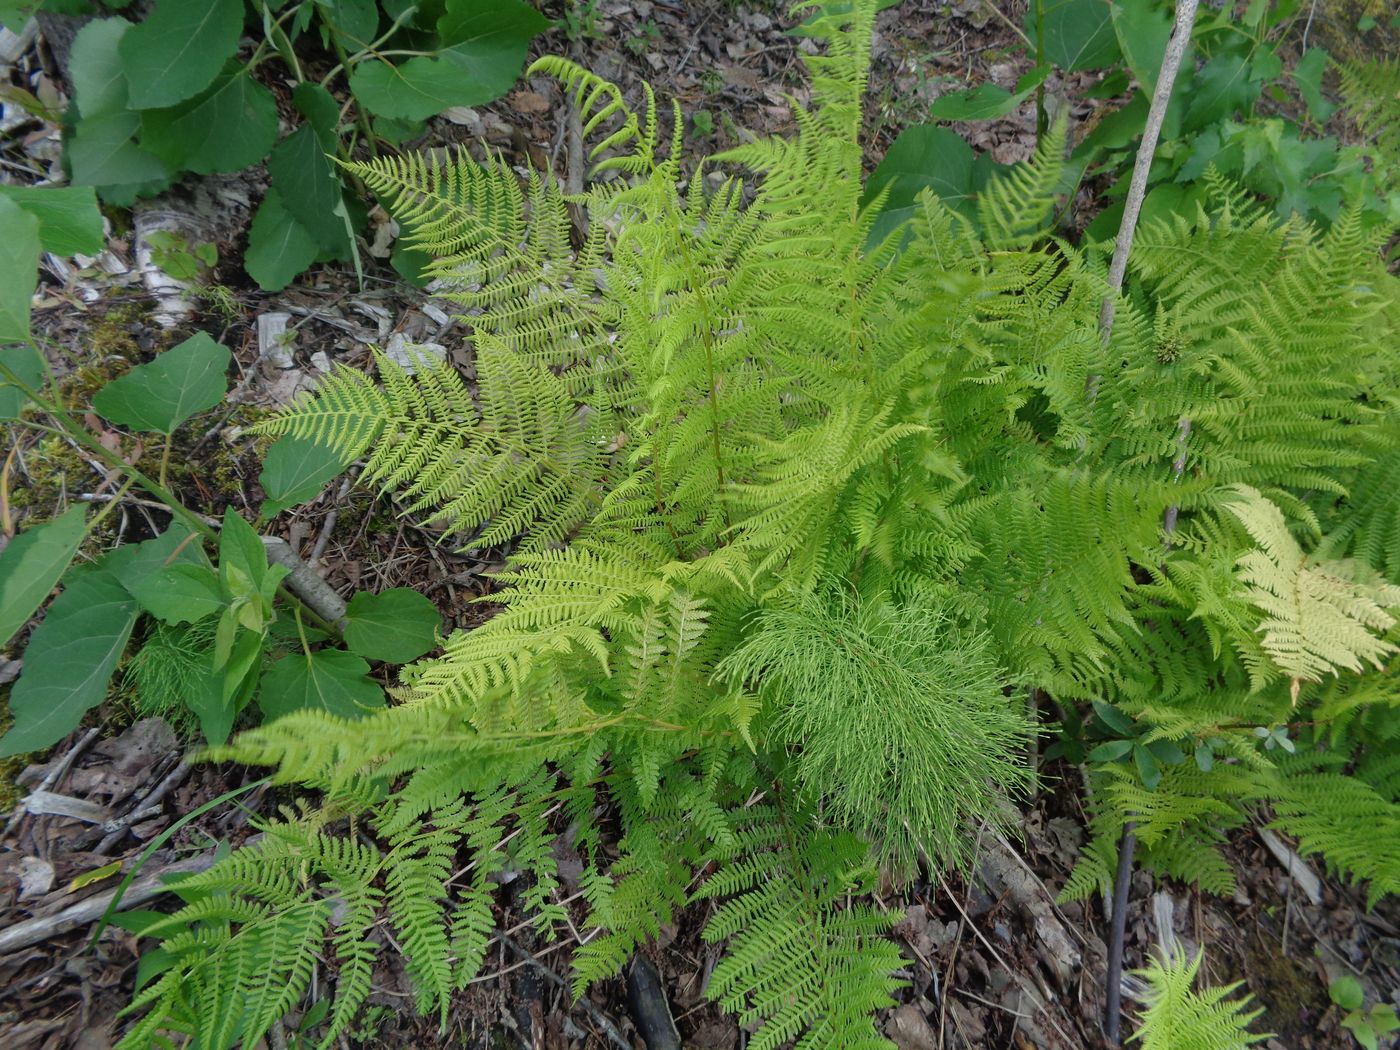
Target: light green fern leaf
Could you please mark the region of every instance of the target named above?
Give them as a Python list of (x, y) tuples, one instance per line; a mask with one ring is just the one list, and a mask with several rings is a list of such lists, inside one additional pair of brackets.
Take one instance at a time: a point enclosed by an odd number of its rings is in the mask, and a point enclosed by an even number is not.
[(1397, 647), (1382, 637), (1397, 621), (1386, 609), (1400, 606), (1400, 587), (1377, 578), (1357, 580), (1355, 568), (1341, 562), (1317, 563), (1308, 558), (1289, 531), (1280, 509), (1256, 491), (1242, 485), (1227, 506), (1259, 545), (1238, 559), (1240, 577), (1253, 604), (1265, 614), (1260, 626), (1265, 651), (1292, 681), (1295, 699), (1300, 682), (1314, 682), (1341, 669), (1362, 672), (1367, 664), (1380, 668)]
[(1248, 1032), (1248, 1025), (1263, 1012), (1249, 1009), (1247, 1000), (1234, 1000), (1227, 998), (1240, 987), (1239, 983), (1224, 987), (1210, 987), (1198, 993), (1192, 989), (1203, 957), (1199, 952), (1192, 960), (1180, 953), (1163, 961), (1154, 960), (1147, 968), (1138, 972), (1148, 983), (1148, 1005), (1132, 1038), (1144, 1050), (1241, 1050), (1269, 1037)]

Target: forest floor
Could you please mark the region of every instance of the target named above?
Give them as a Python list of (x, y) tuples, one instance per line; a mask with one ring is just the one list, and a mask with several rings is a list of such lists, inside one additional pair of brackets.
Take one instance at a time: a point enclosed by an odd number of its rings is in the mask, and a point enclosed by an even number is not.
[[(470, 370), (470, 349), (450, 304), (401, 283), (387, 264), (387, 240), (373, 246), (362, 285), (348, 266), (316, 268), (283, 293), (263, 294), (245, 275), (240, 262), (249, 216), (267, 176), (256, 168), (245, 175), (189, 180), (161, 198), (138, 204), (131, 228), (114, 228), (104, 254), (79, 268), (49, 262), (35, 324), (50, 344), (67, 350), (67, 389), (79, 395), (199, 328), (233, 349), (237, 372), (227, 405), (207, 414), (173, 478), (182, 498), (211, 517), (228, 505), (256, 516), (260, 444), (246, 424), (308, 389), (332, 366), (363, 366), (373, 346), (433, 342)], [(1107, 927), (1100, 901), (1055, 904), (1086, 831), (1076, 768), (1042, 761), (1039, 790), (1026, 803), (1016, 839), (985, 838), (977, 870), (881, 890), (876, 901), (901, 919), (894, 932), (906, 958), (907, 988), (880, 1020), (889, 1039), (905, 1050), (992, 1048), (1071, 1050), (1099, 1045)], [(1262, 830), (1267, 817), (1257, 815), (1228, 839), (1240, 886), (1231, 898), (1213, 898), (1139, 873), (1133, 881), (1126, 947), (1129, 968), (1164, 941), (1208, 947), (1207, 976), (1218, 983), (1242, 980), (1260, 1007), (1269, 1050), (1354, 1046), (1327, 994), (1328, 979), (1353, 972), (1378, 989), (1400, 988), (1400, 910), (1366, 911), (1364, 896), (1294, 857)], [(236, 766), (185, 765), (183, 727), (140, 716), (120, 685), (89, 725), (51, 751), (5, 767), (0, 812), (38, 787), (135, 820), (116, 834), (63, 814), (16, 811), (0, 836), (0, 931), (112, 891), (115, 875), (74, 887), (74, 881), (117, 861), (128, 870), (148, 842), (182, 815), (260, 775)], [(785, 12), (718, 1), (599, 0), (580, 40), (556, 30), (535, 43), (537, 52), (570, 50), (636, 98), (641, 78), (694, 114), (690, 147), (698, 155), (739, 143), (743, 135), (790, 132), (791, 100), (807, 96), (796, 40)], [(446, 1037), (413, 1013), (404, 973), (387, 965), (377, 974), (369, 1012), (348, 1046), (607, 1047), (601, 1018), (640, 1048), (623, 979), (601, 984), (580, 1007), (565, 990), (571, 944), (536, 944), (507, 904), (484, 974), (456, 1001)], [(339, 591), (411, 586), (433, 598), (449, 626), (468, 627), (489, 614), (490, 573), (502, 565), (503, 552), (453, 552), (433, 530), (346, 481), (335, 481), (322, 496), (271, 523)], [(903, 126), (925, 119), (929, 103), (948, 87), (992, 81), (1009, 88), (1029, 63), (1018, 44), (1019, 16), (1007, 2), (907, 0), (880, 17), (867, 119), (872, 166)], [(0, 1044), (9, 1050), (110, 1047), (122, 1028), (115, 1014), (131, 995), (137, 960), (135, 937), (109, 926), (93, 947), (86, 923), (0, 955)], [(567, 113), (556, 86), (540, 77), (495, 104), (436, 118), (418, 146), (464, 145), (538, 167), (562, 164)], [(648, 949), (686, 1048), (732, 1050), (745, 1045), (744, 1033), (701, 994), (716, 954), (684, 916)], [(6, 515), (48, 517), (68, 498), (111, 488), (105, 472), (56, 442), (18, 436)], [(189, 822), (146, 866), (153, 873), (224, 839), (236, 844), (285, 798), (258, 790)], [(137, 231), (165, 223), (217, 244), (220, 262), (202, 287), (175, 288), (137, 254)], [(0, 157), (6, 182), (41, 179), (58, 164), (61, 129), (9, 110), (0, 125)], [(1002, 163), (1027, 158), (1036, 138), (1030, 103), (1003, 119), (956, 128)], [(0, 55), (10, 79), (65, 90), (62, 72), (38, 36)], [(113, 515), (113, 529), (130, 539), (149, 535), (165, 522), (162, 511), (137, 503)], [(290, 356), (274, 353), (267, 318), (279, 316), (291, 333)], [(1082, 99), (1084, 85), (1050, 81), (1049, 93)], [(1074, 102), (1073, 123), (1091, 124), (1097, 102)], [(18, 660), (0, 656), (0, 689), (18, 674)]]

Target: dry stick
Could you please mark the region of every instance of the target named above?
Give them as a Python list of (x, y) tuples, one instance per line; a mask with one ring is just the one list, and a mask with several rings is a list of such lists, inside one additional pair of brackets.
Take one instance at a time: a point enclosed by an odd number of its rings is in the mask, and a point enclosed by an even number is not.
[[(632, 1044), (624, 1038), (615, 1025), (585, 995), (578, 999), (576, 1005), (582, 1008), (599, 1027), (610, 1042), (621, 1050), (632, 1050)], [(501, 938), (504, 945), (521, 957), (522, 961), (533, 969), (552, 984), (570, 994), (568, 983), (552, 970), (541, 963), (529, 952), (511, 938), (502, 933)]]
[[(1106, 345), (1112, 333), (1117, 294), (1121, 290), (1134, 235), (1147, 189), (1148, 177), (1173, 87), (1192, 32), (1198, 0), (1178, 0), (1173, 31), (1166, 47), (1136, 158), (1108, 276), (1109, 290), (1103, 299), (1100, 315), (1100, 336)], [(1119, 845), (1119, 858), (1114, 887), (1107, 964), (1104, 1033), (1110, 1044), (1118, 1046), (1121, 1017), (1121, 984), (1127, 903), (1136, 841), (1134, 821), (1125, 822)], [(1190, 420), (1181, 420), (1182, 451), (1173, 467), (1179, 477), (1185, 465), (1185, 440), (1190, 430)], [(1168, 508), (1164, 526), (1170, 532), (1176, 525), (1176, 507)]]
[(346, 604), (328, 583), (296, 553), (285, 540), (273, 537), (263, 537), (263, 543), (270, 561), (289, 569), (285, 584), (304, 604), (325, 621), (343, 630), (346, 613)]
[[(0, 932), (0, 956), (48, 939), (73, 929), (96, 921), (104, 915), (116, 894), (116, 889), (83, 900), (55, 914), (34, 918), (17, 923)], [(119, 907), (123, 909), (137, 905), (170, 889), (162, 879), (167, 875), (202, 872), (214, 863), (215, 855), (212, 851), (207, 854), (171, 864), (160, 871), (143, 876), (129, 885), (121, 898)]]
[(1100, 317), (1100, 330), (1103, 341), (1107, 342), (1113, 328), (1116, 294), (1121, 288), (1136, 227), (1147, 189), (1148, 177), (1174, 83), (1187, 45), (1190, 41), (1198, 0), (1179, 0), (1176, 9), (1175, 26), (1164, 53), (1163, 60), (1144, 128), (1143, 137), (1136, 158), (1109, 272), (1110, 292), (1104, 297)]
[[(74, 744), (61, 761), (55, 764), (32, 793), (46, 791), (58, 785), (80, 755), (100, 733), (100, 727), (88, 728), (83, 736)], [(6, 837), (27, 811), (23, 799), (14, 809), (3, 830), (0, 834), (0, 838)]]

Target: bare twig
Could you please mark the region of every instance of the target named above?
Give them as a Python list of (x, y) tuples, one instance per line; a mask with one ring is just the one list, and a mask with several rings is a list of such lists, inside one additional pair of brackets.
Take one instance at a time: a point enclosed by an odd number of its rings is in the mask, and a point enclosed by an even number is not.
[(329, 623), (343, 629), (346, 612), (346, 603), (290, 546), (286, 541), (275, 537), (262, 537), (269, 560), (288, 569), (289, 573), (284, 584), (312, 611)]
[[(92, 727), (86, 731), (61, 760), (53, 766), (33, 792), (45, 792), (58, 785), (80, 755), (100, 733), (100, 727)], [(28, 811), (22, 799), (12, 813), (8, 820), (1, 836), (7, 836), (14, 826)]]
[[(616, 1027), (591, 1001), (586, 995), (578, 999), (577, 1004), (585, 1010), (607, 1037), (610, 1042), (621, 1050), (632, 1050), (632, 1044), (623, 1037)], [(528, 965), (552, 984), (573, 996), (567, 982), (552, 970), (541, 963), (530, 953), (508, 936), (501, 935), (501, 942), (508, 947)]]
[(1172, 91), (1183, 56), (1192, 33), (1198, 0), (1178, 0), (1174, 28), (1166, 48), (1136, 158), (1108, 276), (1110, 288), (1103, 301), (1100, 316), (1100, 330), (1105, 343), (1111, 334), (1117, 293), (1121, 289), (1131, 247), (1146, 191), (1149, 173)]
[(102, 830), (107, 833), (92, 851), (100, 855), (108, 853), (124, 836), (130, 826), (149, 815), (153, 815), (152, 810), (159, 812), (161, 801), (188, 776), (192, 767), (186, 762), (180, 761), (149, 794), (135, 803), (126, 814), (105, 823)]
[[(104, 915), (117, 893), (116, 889), (85, 899), (55, 914), (34, 918), (17, 923), (0, 932), (0, 955), (10, 953), (96, 921)], [(140, 904), (169, 890), (163, 880), (166, 876), (201, 872), (212, 866), (216, 854), (210, 853), (170, 864), (158, 872), (153, 872), (136, 880), (127, 887), (119, 902), (119, 908), (124, 909)]]
[[(1174, 28), (1166, 46), (1135, 162), (1108, 276), (1109, 291), (1104, 296), (1100, 313), (1100, 334), (1105, 345), (1112, 335), (1116, 297), (1121, 290), (1157, 144), (1178, 71), (1192, 33), (1198, 0), (1177, 0)], [(1127, 903), (1136, 841), (1134, 821), (1127, 821), (1119, 843), (1119, 860), (1114, 887), (1107, 961), (1104, 1032), (1110, 1044), (1118, 1045), (1121, 1019), (1121, 986)], [(1172, 467), (1178, 479), (1185, 467), (1186, 441), (1191, 425), (1188, 418), (1180, 421), (1181, 451)], [(1168, 507), (1163, 524), (1169, 535), (1176, 527), (1177, 507)]]

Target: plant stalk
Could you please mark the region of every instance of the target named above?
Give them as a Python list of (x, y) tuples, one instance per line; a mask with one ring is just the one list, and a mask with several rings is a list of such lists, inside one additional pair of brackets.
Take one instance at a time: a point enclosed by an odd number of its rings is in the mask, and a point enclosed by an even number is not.
[[(1099, 324), (1102, 341), (1107, 344), (1111, 338), (1117, 296), (1121, 290), (1155, 152), (1178, 72), (1193, 29), (1199, 0), (1177, 0), (1172, 36), (1168, 39), (1136, 158), (1108, 276), (1109, 288), (1102, 301)], [(1111, 1045), (1120, 1045), (1121, 1005), (1121, 984), (1127, 908), (1136, 841), (1135, 822), (1127, 820), (1121, 836), (1110, 923), (1103, 1032)], [(1182, 451), (1172, 466), (1178, 477), (1185, 467), (1185, 440), (1190, 428), (1189, 420), (1182, 420)], [(1168, 508), (1164, 526), (1170, 533), (1176, 526), (1176, 507)], [(1097, 384), (1091, 380), (1091, 392)]]
[(1148, 178), (1167, 109), (1184, 53), (1192, 35), (1198, 0), (1179, 0), (1176, 6), (1175, 24), (1166, 48), (1145, 124), (1142, 139), (1137, 153), (1108, 275), (1109, 290), (1103, 300), (1100, 316), (1100, 330), (1103, 341), (1107, 342), (1112, 330), (1117, 293), (1121, 290), (1133, 239), (1147, 189)]

